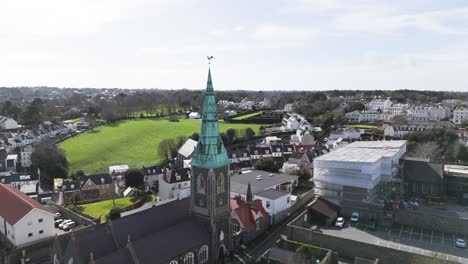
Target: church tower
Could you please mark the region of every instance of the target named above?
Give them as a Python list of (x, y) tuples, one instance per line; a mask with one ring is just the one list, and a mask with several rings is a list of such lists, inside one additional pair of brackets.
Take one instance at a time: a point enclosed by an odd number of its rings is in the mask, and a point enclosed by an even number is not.
[(210, 228), (211, 245), (210, 250), (210, 263), (221, 263), (225, 256), (229, 255), (231, 250), (230, 209), (230, 181), (228, 171), (229, 161), (227, 153), (221, 138), (218, 121), (217, 109), (217, 105), (215, 101), (210, 69), (209, 68), (203, 108), (201, 129), (198, 144), (195, 150), (192, 158), (191, 195), (191, 211), (192, 215), (207, 223)]

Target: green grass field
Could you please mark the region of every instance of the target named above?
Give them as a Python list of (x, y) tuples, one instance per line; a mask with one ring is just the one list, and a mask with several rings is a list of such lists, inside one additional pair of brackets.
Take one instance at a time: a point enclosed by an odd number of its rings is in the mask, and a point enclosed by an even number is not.
[[(70, 173), (82, 170), (88, 174), (103, 172), (108, 172), (108, 166), (115, 164), (127, 164), (131, 167), (135, 168), (145, 166), (151, 166), (162, 159), (158, 152), (158, 146), (161, 141), (168, 138), (175, 138), (179, 136), (189, 136), (196, 132), (200, 132), (201, 120), (196, 120), (180, 119), (180, 122), (170, 122), (164, 119), (137, 119), (124, 121), (114, 124), (101, 126), (66, 140), (59, 145), (65, 152), (70, 165)], [(250, 124), (232, 124), (220, 122), (220, 130), (224, 131), (230, 128), (239, 129), (250, 127), (258, 134), (260, 125)]]
[[(106, 201), (102, 201), (94, 203), (85, 204), (77, 206), (78, 209), (82, 212), (86, 214), (95, 218), (98, 218), (103, 217), (110, 212), (110, 211), (113, 207), (113, 201), (111, 200), (104, 200)], [(117, 208), (122, 208), (132, 204), (132, 200), (131, 202), (132, 197), (124, 197), (126, 198), (121, 198), (115, 199), (115, 203)]]
[(262, 114), (262, 111), (257, 111), (259, 112), (256, 112), (244, 115), (238, 116), (232, 119), (235, 120), (244, 120), (249, 118), (258, 116)]
[(353, 127), (359, 129), (370, 129), (377, 128), (377, 126), (373, 125), (345, 125), (345, 127)]

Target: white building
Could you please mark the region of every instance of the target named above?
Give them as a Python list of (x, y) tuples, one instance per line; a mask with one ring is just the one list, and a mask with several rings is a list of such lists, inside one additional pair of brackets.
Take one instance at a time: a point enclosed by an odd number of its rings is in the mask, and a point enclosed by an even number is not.
[(21, 166), (24, 168), (30, 167), (32, 164), (32, 162), (31, 157), (34, 150), (35, 149), (31, 146), (27, 146), (23, 148), (22, 147), (20, 154), (20, 158)]
[(408, 108), (409, 108), (409, 104), (392, 104), (391, 107), (390, 107), (385, 110), (389, 113), (393, 115), (405, 115)]
[(125, 173), (129, 168), (129, 166), (124, 164), (122, 165), (115, 165), (109, 166), (109, 174), (112, 175), (121, 175)]
[(190, 119), (200, 119), (201, 117), (201, 115), (197, 112), (191, 112), (188, 117)]
[(274, 189), (269, 189), (254, 195), (254, 199), (262, 200), (262, 204), (266, 211), (270, 214), (271, 218), (271, 224), (275, 224), (279, 222), (288, 216), (290, 208), (292, 204), (291, 195), (289, 192), (282, 191)]
[(184, 168), (183, 169), (169, 170), (164, 174), (160, 176), (159, 181), (159, 197), (160, 201), (168, 200), (176, 198), (182, 199), (185, 198), (190, 197), (190, 168)]
[(282, 121), (283, 129), (286, 130), (299, 130), (297, 129), (307, 130), (311, 128), (310, 124), (306, 119), (305, 117), (296, 113), (288, 113), (289, 117), (284, 117)]
[(394, 116), (393, 114), (384, 112), (376, 111), (359, 111), (358, 110), (344, 114), (347, 119), (349, 123), (372, 123), (382, 121), (387, 122), (391, 121)]
[(373, 110), (375, 111), (381, 109), (379, 110), (386, 111), (390, 106), (391, 108), (392, 103), (390, 99), (389, 98), (385, 99), (375, 98), (370, 102), (369, 101), (368, 108), (369, 110)]
[(360, 139), (361, 135), (360, 130), (352, 127), (350, 128), (341, 129), (339, 130), (330, 132), (329, 139), (332, 140), (337, 140), (341, 138), (343, 139), (358, 140)]
[(287, 103), (284, 107), (284, 111), (287, 112), (292, 112), (294, 109), (294, 104), (292, 103), (288, 104)]
[(54, 214), (47, 208), (15, 189), (0, 183), (0, 232), (10, 241), (16, 246), (19, 246), (39, 240), (51, 237), (51, 236), (55, 235), (54, 228)]
[(16, 129), (18, 128), (18, 124), (15, 120), (4, 116), (0, 116), (0, 129)]
[(460, 109), (455, 109), (453, 112), (453, 122), (456, 124), (462, 124), (460, 123), (464, 120), (468, 120), (468, 108), (458, 108)]
[(357, 199), (356, 196), (366, 199), (373, 194), (373, 190), (380, 182), (394, 179), (398, 172), (398, 164), (401, 157), (406, 151), (406, 146), (407, 142), (402, 139), (397, 141), (370, 141), (366, 142), (362, 141), (355, 142), (314, 159), (314, 175), (315, 191), (318, 196), (324, 196), (333, 201), (339, 204), (350, 195)]
[(420, 118), (426, 120), (436, 120), (434, 121), (440, 120), (446, 118), (447, 114), (447, 109), (443, 107), (424, 106), (418, 106), (420, 107), (415, 107), (407, 109), (407, 116), (409, 117), (416, 118)]

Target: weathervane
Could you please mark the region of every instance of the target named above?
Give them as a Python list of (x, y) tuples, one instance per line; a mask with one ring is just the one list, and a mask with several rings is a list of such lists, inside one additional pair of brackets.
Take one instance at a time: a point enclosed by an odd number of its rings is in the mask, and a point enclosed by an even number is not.
[(207, 56), (209, 66), (211, 64), (211, 60), (215, 57), (211, 56)]

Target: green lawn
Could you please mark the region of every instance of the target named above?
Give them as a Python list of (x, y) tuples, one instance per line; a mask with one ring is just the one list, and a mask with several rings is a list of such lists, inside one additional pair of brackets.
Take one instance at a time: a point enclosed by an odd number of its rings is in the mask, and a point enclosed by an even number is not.
[[(113, 207), (113, 201), (111, 200), (104, 200), (106, 201), (102, 201), (94, 203), (85, 204), (77, 206), (78, 209), (84, 213), (95, 218), (99, 218), (104, 216), (104, 215), (108, 214)], [(115, 199), (115, 203), (117, 208), (122, 208), (131, 204), (132, 204), (132, 200), (131, 202), (132, 197), (124, 197), (126, 198), (121, 198)]]
[(259, 112), (256, 112), (244, 115), (238, 116), (232, 119), (235, 120), (244, 120), (249, 118), (258, 116), (262, 114), (262, 111), (257, 111)]
[[(151, 166), (162, 159), (158, 152), (158, 146), (161, 141), (168, 138), (175, 138), (179, 136), (189, 136), (195, 132), (200, 132), (201, 120), (194, 120), (182, 119), (178, 122), (170, 122), (164, 119), (137, 119), (124, 121), (114, 124), (101, 126), (66, 140), (58, 145), (65, 151), (70, 167), (70, 173), (83, 170), (86, 174), (104, 172), (108, 172), (108, 166), (114, 164), (127, 164), (131, 167)], [(251, 127), (257, 134), (261, 125), (249, 124), (230, 124), (221, 122), (220, 127), (223, 132), (229, 128), (240, 129)]]
[(364, 125), (360, 124), (362, 125), (345, 125), (345, 127), (353, 127), (359, 129), (370, 129), (377, 128), (377, 126), (373, 125)]

